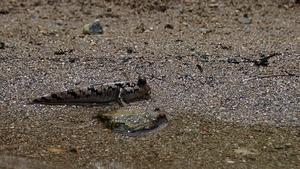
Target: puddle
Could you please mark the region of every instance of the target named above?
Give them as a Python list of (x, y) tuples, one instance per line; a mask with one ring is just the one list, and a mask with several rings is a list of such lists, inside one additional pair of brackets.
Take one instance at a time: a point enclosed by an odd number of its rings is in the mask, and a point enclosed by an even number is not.
[(104, 113), (99, 115), (98, 117), (100, 121), (104, 123), (106, 127), (112, 129), (114, 132), (119, 133), (128, 136), (142, 136), (149, 133), (152, 133), (166, 126), (168, 121), (166, 115), (158, 111), (144, 110), (142, 108), (134, 107), (126, 107), (128, 108), (123, 108)]

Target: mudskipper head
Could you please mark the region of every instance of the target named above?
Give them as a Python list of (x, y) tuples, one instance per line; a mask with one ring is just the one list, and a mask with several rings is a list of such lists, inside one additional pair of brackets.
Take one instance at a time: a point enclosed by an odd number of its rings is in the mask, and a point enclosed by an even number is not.
[(143, 93), (144, 97), (147, 99), (150, 97), (151, 89), (149, 85), (147, 84), (146, 77), (142, 76), (139, 76), (138, 79), (137, 84), (140, 89), (140, 92)]
[(123, 88), (121, 92), (121, 98), (124, 100), (128, 102), (131, 102), (140, 100), (145, 99), (149, 99), (150, 97), (151, 88), (150, 87), (147, 83), (146, 78), (140, 76), (136, 82), (132, 82), (128, 83), (125, 87), (124, 85)]
[(146, 78), (143, 76), (139, 76), (138, 79), (137, 85), (140, 86), (146, 85), (147, 83)]

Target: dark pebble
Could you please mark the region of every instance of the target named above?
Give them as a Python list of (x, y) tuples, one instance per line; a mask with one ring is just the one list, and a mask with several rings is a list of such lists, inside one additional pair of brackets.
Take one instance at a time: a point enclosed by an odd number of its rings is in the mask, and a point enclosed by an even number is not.
[(174, 56), (176, 57), (175, 58), (179, 60), (182, 60), (184, 58), (180, 55), (178, 54)]
[(69, 58), (69, 62), (71, 63), (75, 63), (76, 59), (77, 58)]
[(237, 61), (237, 59), (233, 58), (232, 58), (228, 58), (227, 61), (228, 63), (239, 64), (241, 62)]
[(138, 25), (135, 29), (135, 33), (141, 33), (145, 32), (146, 29), (144, 24), (142, 23)]
[(127, 47), (126, 50), (126, 51), (128, 54), (132, 54), (134, 51), (135, 50), (131, 47)]
[(72, 153), (78, 153), (78, 152), (77, 148), (73, 147), (72, 147), (68, 150)]
[(167, 29), (174, 29), (174, 26), (170, 24), (166, 24), (165, 27)]
[(71, 49), (67, 50), (59, 49), (59, 50), (54, 52), (55, 55), (64, 55), (64, 54), (73, 52), (75, 50)]
[(0, 41), (0, 49), (4, 49), (5, 47), (5, 43)]
[(201, 73), (203, 73), (203, 69), (201, 65), (197, 64), (196, 66)]

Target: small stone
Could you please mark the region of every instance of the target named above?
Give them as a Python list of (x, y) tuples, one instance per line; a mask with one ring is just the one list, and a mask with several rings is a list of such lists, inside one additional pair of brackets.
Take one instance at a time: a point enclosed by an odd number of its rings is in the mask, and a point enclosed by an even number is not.
[(4, 49), (5, 47), (5, 43), (1, 41), (0, 42), (0, 49)]
[(78, 153), (78, 151), (76, 147), (70, 147), (69, 152), (74, 153)]
[(66, 54), (66, 51), (61, 49), (60, 49), (56, 51), (55, 50), (54, 55), (62, 55)]
[(244, 14), (242, 17), (238, 18), (238, 21), (243, 24), (251, 24), (252, 20), (253, 19), (249, 18), (247, 14)]
[(134, 51), (135, 53), (134, 48), (130, 47), (127, 47), (126, 50), (126, 51), (128, 54), (132, 54)]
[(241, 148), (237, 148), (239, 149), (235, 149), (234, 152), (237, 154), (239, 154), (243, 156), (250, 155), (255, 155), (259, 152), (255, 149)]
[(153, 27), (149, 27), (149, 31), (153, 31), (155, 29)]
[(192, 56), (194, 56), (198, 58), (199, 58), (200, 61), (204, 62), (208, 62), (209, 60), (210, 55), (206, 54), (203, 54), (199, 52), (194, 52), (196, 53), (192, 53)]
[(101, 34), (103, 33), (103, 29), (100, 23), (100, 21), (101, 20), (97, 19), (92, 23), (91, 23), (84, 25), (83, 29), (83, 33), (86, 34)]
[(75, 63), (76, 59), (77, 58), (73, 58), (71, 57), (67, 60), (71, 63)]
[(182, 39), (176, 39), (175, 42), (179, 43), (184, 42)]
[(122, 56), (121, 59), (122, 63), (124, 63), (129, 62), (132, 58), (133, 57), (127, 56)]
[(174, 26), (170, 24), (166, 24), (165, 27), (167, 29), (173, 29), (174, 27)]
[(160, 108), (157, 107), (153, 110), (156, 111), (160, 111)]
[(167, 120), (166, 115), (161, 113), (157, 111), (153, 111), (143, 110), (142, 108), (136, 107), (124, 107), (113, 111), (104, 113), (99, 115), (99, 119), (105, 124), (105, 126), (111, 129), (115, 132), (130, 136), (137, 136), (142, 134), (147, 133), (162, 126), (162, 125), (167, 123)]
[(225, 161), (229, 164), (234, 164), (236, 162), (228, 158), (226, 158)]
[(211, 4), (207, 5), (211, 8), (218, 8), (220, 5), (216, 3)]
[(239, 64), (240, 63), (237, 59), (233, 58), (228, 58), (227, 61), (228, 63)]
[(232, 50), (232, 46), (231, 45), (219, 43), (217, 46), (218, 47), (222, 48), (220, 49), (228, 50)]
[(212, 32), (212, 30), (211, 29), (203, 28), (199, 28), (199, 31), (204, 34)]
[(60, 49), (56, 51), (55, 50), (54, 55), (63, 55), (67, 53), (71, 53), (75, 50), (71, 49)]
[(168, 8), (167, 6), (163, 5), (159, 6), (156, 8), (156, 9), (161, 12), (165, 12)]
[(176, 54), (175, 57), (176, 59), (181, 60), (184, 58), (179, 54)]
[(196, 66), (201, 73), (203, 73), (203, 69), (201, 65), (197, 64)]
[(142, 33), (146, 31), (145, 25), (142, 23), (138, 25), (135, 29), (135, 33)]

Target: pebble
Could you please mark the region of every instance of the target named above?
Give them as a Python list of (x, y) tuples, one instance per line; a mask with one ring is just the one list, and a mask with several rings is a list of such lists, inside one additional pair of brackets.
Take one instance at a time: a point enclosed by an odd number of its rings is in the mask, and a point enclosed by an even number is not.
[(201, 73), (203, 73), (203, 69), (201, 65), (197, 64), (196, 66)]
[(258, 151), (255, 149), (242, 148), (244, 147), (236, 149), (233, 151), (237, 154), (239, 154), (243, 156), (250, 155), (254, 155), (258, 154)]
[(5, 43), (1, 41), (0, 42), (0, 49), (4, 49), (5, 47)]
[(83, 29), (83, 33), (86, 34), (101, 34), (103, 33), (103, 29), (100, 23), (100, 20), (98, 19), (97, 18), (94, 22), (84, 25)]
[(134, 53), (135, 52), (134, 48), (130, 47), (127, 47), (126, 50), (127, 53), (130, 54)]
[(146, 28), (144, 24), (142, 23), (138, 25), (135, 29), (135, 33), (142, 33), (146, 31)]
[(67, 59), (69, 60), (68, 61), (71, 63), (76, 63), (74, 62), (78, 59), (76, 58), (71, 57)]
[(212, 30), (211, 29), (203, 28), (199, 28), (199, 32), (203, 33), (204, 34), (212, 32)]
[(236, 162), (228, 158), (226, 158), (225, 161), (229, 164), (234, 164)]
[(170, 24), (166, 24), (165, 27), (165, 29), (174, 29), (174, 26)]
[(227, 61), (228, 63), (239, 64), (240, 63), (237, 59), (233, 58), (228, 58)]
[(146, 133), (148, 133), (162, 126), (167, 123), (168, 119), (167, 121), (166, 115), (158, 111), (145, 110), (141, 108), (137, 107), (124, 107), (119, 109), (104, 113), (99, 115), (99, 119), (105, 124), (105, 126), (111, 129), (115, 132), (123, 134), (129, 136), (137, 136), (142, 135)]
[(243, 24), (251, 24), (252, 23), (252, 19), (250, 17), (249, 18), (247, 14), (244, 14), (242, 17), (238, 18), (238, 21)]
[(70, 53), (74, 51), (73, 49), (66, 49), (68, 50), (62, 49), (58, 49), (60, 50), (54, 51), (54, 55), (63, 55), (67, 53)]

